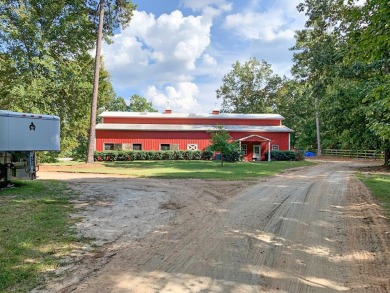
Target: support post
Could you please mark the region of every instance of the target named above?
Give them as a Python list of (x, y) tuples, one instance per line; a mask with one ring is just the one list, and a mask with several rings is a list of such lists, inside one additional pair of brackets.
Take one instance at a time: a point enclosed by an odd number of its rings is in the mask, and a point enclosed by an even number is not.
[(34, 151), (30, 151), (29, 154), (29, 165), (27, 170), (29, 174), (29, 178), (32, 180), (36, 179), (37, 166), (36, 165), (36, 156)]
[(270, 163), (271, 159), (271, 144), (269, 140), (268, 142), (268, 160)]

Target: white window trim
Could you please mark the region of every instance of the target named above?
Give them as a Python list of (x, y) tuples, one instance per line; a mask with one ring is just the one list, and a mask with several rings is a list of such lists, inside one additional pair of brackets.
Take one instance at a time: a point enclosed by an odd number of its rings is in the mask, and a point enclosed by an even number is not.
[(271, 151), (272, 149), (272, 151), (276, 151), (280, 150), (279, 147), (279, 145), (272, 145)]
[(241, 152), (243, 155), (247, 155), (247, 144), (241, 144)]

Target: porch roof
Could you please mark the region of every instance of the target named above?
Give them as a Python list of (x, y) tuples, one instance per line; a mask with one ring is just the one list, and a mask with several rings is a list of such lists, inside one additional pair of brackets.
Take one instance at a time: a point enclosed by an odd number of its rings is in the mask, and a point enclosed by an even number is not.
[(258, 142), (271, 141), (270, 139), (257, 135), (249, 135), (251, 136), (247, 136), (238, 140), (241, 142)]

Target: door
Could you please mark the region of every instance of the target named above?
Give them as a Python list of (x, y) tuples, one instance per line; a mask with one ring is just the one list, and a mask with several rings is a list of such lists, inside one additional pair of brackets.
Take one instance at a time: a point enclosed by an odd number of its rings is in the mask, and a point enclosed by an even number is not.
[(260, 149), (261, 151), (260, 145), (253, 145), (253, 155), (252, 159), (258, 161), (260, 161), (261, 156), (260, 153)]

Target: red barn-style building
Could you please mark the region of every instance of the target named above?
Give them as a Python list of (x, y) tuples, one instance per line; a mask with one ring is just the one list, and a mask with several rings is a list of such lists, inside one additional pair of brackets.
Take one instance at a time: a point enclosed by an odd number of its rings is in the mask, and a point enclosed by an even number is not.
[(290, 150), (290, 134), (292, 130), (282, 124), (284, 117), (278, 114), (233, 114), (221, 113), (215, 109), (211, 114), (193, 114), (173, 113), (168, 109), (163, 113), (137, 112), (104, 112), (100, 115), (103, 122), (96, 125), (96, 151), (111, 150), (141, 150), (145, 151), (152, 150), (202, 150), (210, 145), (210, 131), (215, 130), (216, 125), (223, 126), (229, 133), (232, 139), (240, 142), (244, 160), (250, 161), (255, 160), (270, 160), (264, 154), (270, 150)]

